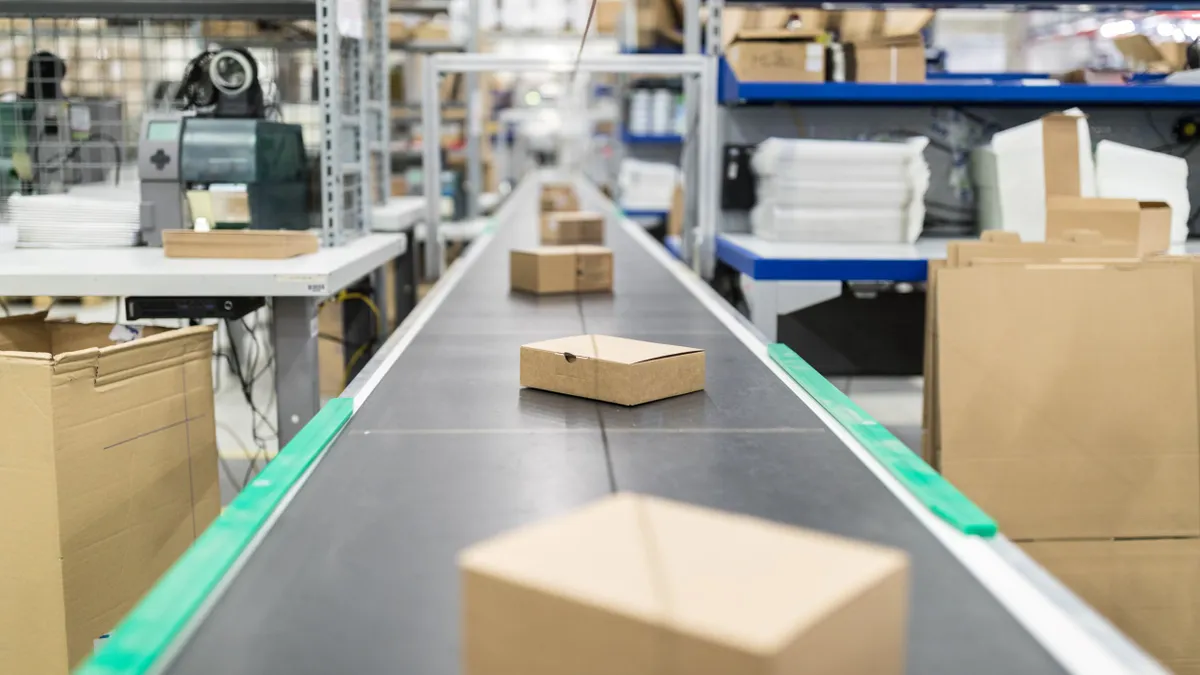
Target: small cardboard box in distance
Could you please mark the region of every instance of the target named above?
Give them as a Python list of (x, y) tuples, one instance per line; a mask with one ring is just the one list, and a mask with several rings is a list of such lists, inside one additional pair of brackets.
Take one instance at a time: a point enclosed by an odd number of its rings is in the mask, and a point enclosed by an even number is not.
[[(0, 523), (0, 672), (27, 675), (64, 675), (92, 651), (95, 639), (109, 632), (220, 512), (211, 366), (212, 327), (195, 327), (175, 330), (45, 321), (41, 314), (0, 320), (0, 510), (7, 515)], [(109, 335), (122, 339), (142, 335), (137, 339), (115, 345)]]
[(904, 552), (771, 522), (624, 492), (570, 513), (505, 534), (467, 549), (458, 557), (462, 587), (463, 662), (465, 675), (680, 675), (845, 674), (896, 675), (905, 672), (909, 574)]
[(1172, 672), (1182, 675), (1200, 675), (1200, 539), (1153, 539), (1020, 542), (1025, 552)]
[(557, 212), (545, 214), (541, 222), (541, 244), (548, 245), (604, 244), (605, 218), (599, 213), (572, 211), (570, 212)]
[(523, 386), (630, 406), (703, 390), (705, 378), (705, 352), (699, 349), (641, 341), (602, 335), (581, 335), (522, 345), (520, 355), (520, 382)]
[(846, 63), (847, 81), (866, 83), (917, 83), (926, 81), (925, 43), (920, 34), (896, 36), (880, 36), (846, 44)]
[(826, 46), (820, 40), (823, 35), (822, 31), (800, 29), (744, 29), (735, 36), (726, 53), (730, 65), (739, 80), (749, 82), (824, 82), (826, 78)]
[(540, 203), (541, 210), (545, 212), (554, 211), (577, 211), (580, 207), (578, 199), (573, 186), (567, 183), (546, 183), (541, 186)]
[(611, 250), (602, 246), (583, 245), (579, 246), (554, 246), (510, 251), (510, 285), (512, 290), (539, 294), (605, 292), (612, 291), (613, 273), (613, 259)]

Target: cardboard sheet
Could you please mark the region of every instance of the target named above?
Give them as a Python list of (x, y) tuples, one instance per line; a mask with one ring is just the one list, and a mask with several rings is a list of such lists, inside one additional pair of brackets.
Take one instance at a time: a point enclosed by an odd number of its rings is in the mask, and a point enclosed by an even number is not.
[(1200, 675), (1200, 539), (1182, 539), (1097, 541), (1062, 541), (1022, 543), (1022, 549), (1150, 654), (1178, 675)]
[(997, 520), (1003, 532), (1015, 539), (1200, 536), (1200, 442), (1198, 438), (1195, 303), (1192, 272), (1187, 265), (987, 265), (938, 271), (936, 286), (937, 461), (944, 476)]

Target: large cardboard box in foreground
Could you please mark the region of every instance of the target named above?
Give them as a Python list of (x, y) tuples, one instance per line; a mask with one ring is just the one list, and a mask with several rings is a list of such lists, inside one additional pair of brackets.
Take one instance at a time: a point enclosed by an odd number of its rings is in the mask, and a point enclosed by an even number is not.
[(1155, 540), (1055, 541), (1022, 543), (1022, 549), (1149, 653), (1178, 675), (1200, 675), (1200, 539), (1163, 539)]
[[(198, 327), (176, 330), (46, 322), (43, 314), (0, 320), (0, 513), (8, 514), (0, 522), (0, 672), (27, 675), (64, 675), (90, 653), (95, 639), (109, 632), (220, 512), (211, 367), (212, 328)], [(138, 337), (116, 345), (112, 340)]]
[(705, 352), (700, 349), (642, 341), (604, 335), (580, 335), (522, 345), (520, 353), (520, 382), (522, 386), (630, 406), (703, 390), (705, 382)]
[(462, 583), (463, 662), (465, 675), (675, 675), (846, 674), (897, 675), (904, 672), (908, 597), (908, 559), (903, 552), (807, 530), (625, 492), (607, 498), (569, 514), (508, 533), (467, 550), (459, 558)]

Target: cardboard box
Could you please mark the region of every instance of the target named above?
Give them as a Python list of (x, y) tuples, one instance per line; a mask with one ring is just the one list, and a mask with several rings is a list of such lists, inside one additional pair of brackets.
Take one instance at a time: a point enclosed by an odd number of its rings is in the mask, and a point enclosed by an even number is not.
[(1009, 538), (1033, 540), (1078, 538), (1193, 537), (1200, 535), (1200, 439), (1198, 433), (1196, 310), (1193, 265), (1146, 263), (1019, 264), (977, 259), (972, 266), (936, 270), (935, 381), (938, 427), (937, 469), (995, 519)]
[(1166, 252), (1171, 244), (1171, 207), (1164, 202), (1141, 202), (1130, 199), (1116, 199), (1069, 197), (1048, 197), (1046, 240), (1051, 241), (1064, 241), (1069, 232), (1081, 229), (1095, 232), (1105, 241), (1135, 243), (1137, 257)]
[(554, 246), (510, 251), (510, 285), (512, 290), (539, 294), (603, 292), (611, 292), (613, 279), (613, 264), (612, 251), (604, 246)]
[[(212, 327), (196, 327), (174, 330), (44, 321), (44, 313), (0, 320), (0, 429), (0, 509), (9, 516), (0, 523), (0, 671), (30, 675), (64, 675), (92, 651), (94, 640), (110, 631), (219, 513), (220, 506), (211, 367)], [(115, 345), (110, 337), (144, 336)]]
[(826, 46), (821, 40), (824, 32), (802, 29), (745, 29), (738, 33), (726, 51), (727, 60), (739, 80), (750, 82), (824, 82), (826, 78)]
[(1113, 43), (1125, 58), (1127, 64), (1133, 69), (1167, 73), (1185, 69), (1187, 64), (1186, 57), (1188, 42), (1168, 42), (1156, 44), (1150, 41), (1148, 36), (1136, 34), (1117, 37), (1113, 39)]
[(603, 215), (597, 213), (577, 212), (557, 212), (546, 214), (541, 223), (541, 244), (546, 245), (603, 244), (605, 224)]
[(271, 259), (284, 259), (318, 252), (319, 244), (317, 236), (307, 231), (265, 230), (214, 230), (203, 232), (188, 230), (164, 230), (163, 235), (164, 257), (171, 258)]
[(926, 81), (925, 45), (923, 38), (918, 34), (892, 37), (878, 37), (846, 44), (846, 81), (866, 83), (917, 83)]
[(621, 26), (622, 15), (624, 10), (624, 3), (620, 0), (598, 0), (593, 20), (593, 26), (595, 33), (603, 35), (616, 35)]
[(511, 532), (472, 547), (460, 555), (464, 672), (468, 675), (545, 675), (619, 673), (626, 675), (748, 675), (766, 673), (863, 673), (893, 675), (904, 673), (909, 576), (907, 557), (903, 552), (804, 529), (624, 492), (607, 498), (569, 514)]
[(671, 204), (667, 219), (666, 232), (667, 236), (675, 236), (682, 237), (683, 233), (683, 224), (686, 208), (684, 190), (682, 183), (677, 183), (673, 192)]
[(552, 211), (578, 211), (580, 207), (578, 197), (572, 184), (567, 183), (546, 183), (541, 186), (540, 201), (540, 207), (543, 212)]
[(630, 406), (703, 390), (705, 377), (705, 352), (699, 349), (600, 335), (582, 335), (522, 345), (520, 355), (520, 386), (534, 388)]
[(1182, 675), (1200, 675), (1200, 539), (1165, 539), (1160, 540), (1068, 541), (1021, 543), (1022, 549), (1145, 650), (1173, 672)]

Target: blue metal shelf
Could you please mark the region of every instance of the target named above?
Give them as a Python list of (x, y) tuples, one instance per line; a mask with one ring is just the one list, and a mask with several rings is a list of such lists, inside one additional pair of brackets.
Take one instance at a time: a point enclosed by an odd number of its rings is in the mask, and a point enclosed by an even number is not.
[(683, 260), (682, 249), (682, 242), (681, 237), (674, 235), (669, 235), (664, 238), (664, 246), (674, 257), (680, 260)]
[(716, 240), (716, 258), (738, 271), (758, 281), (876, 281), (919, 282), (927, 280), (928, 259), (923, 257), (902, 256), (890, 257), (855, 256), (855, 245), (846, 245), (844, 254), (836, 256), (814, 256), (787, 258), (774, 258), (764, 257), (719, 234)]
[(631, 219), (665, 219), (669, 214), (667, 210), (623, 209), (624, 216)]
[(678, 135), (636, 135), (632, 134), (626, 130), (622, 130), (622, 140), (625, 144), (638, 145), (678, 145), (683, 143), (683, 137)]
[(787, 102), (817, 104), (978, 105), (1002, 106), (1007, 105), (1070, 106), (1080, 105), (1113, 106), (1153, 105), (1163, 107), (1190, 107), (1200, 105), (1200, 86), (1178, 86), (1150, 83), (1115, 85), (1063, 84), (1055, 85), (1026, 85), (1019, 81), (987, 80), (935, 80), (924, 83), (877, 84), (859, 83), (784, 83), (740, 82), (726, 62), (721, 59), (720, 103), (766, 103)]

